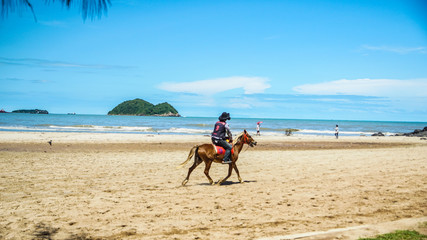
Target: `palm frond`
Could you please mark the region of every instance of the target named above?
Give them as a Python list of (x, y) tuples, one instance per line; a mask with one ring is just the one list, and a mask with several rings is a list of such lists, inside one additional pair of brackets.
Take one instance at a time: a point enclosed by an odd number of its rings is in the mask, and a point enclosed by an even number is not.
[[(102, 14), (107, 14), (108, 9), (111, 5), (111, 0), (45, 0), (46, 4), (59, 1), (69, 9), (73, 4), (79, 6), (83, 20), (89, 18), (93, 21), (96, 17), (101, 18)], [(17, 11), (21, 11), (24, 9), (30, 9), (34, 17), (35, 21), (37, 21), (36, 15), (30, 0), (1, 0), (1, 14), (2, 18), (7, 17), (9, 13)]]
[(7, 17), (9, 13), (9, 12), (22, 11), (22, 9), (24, 9), (29, 8), (33, 14), (35, 21), (37, 21), (37, 19), (35, 15), (34, 10), (31, 3), (27, 0), (1, 0), (1, 14), (2, 18)]

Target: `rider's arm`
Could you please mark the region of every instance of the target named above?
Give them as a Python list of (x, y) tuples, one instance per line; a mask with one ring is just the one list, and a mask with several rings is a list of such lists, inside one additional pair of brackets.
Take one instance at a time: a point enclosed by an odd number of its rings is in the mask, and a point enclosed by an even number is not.
[(230, 125), (226, 124), (225, 125), (226, 132), (228, 136), (230, 139), (231, 142), (233, 140), (231, 131), (230, 130), (229, 126)]

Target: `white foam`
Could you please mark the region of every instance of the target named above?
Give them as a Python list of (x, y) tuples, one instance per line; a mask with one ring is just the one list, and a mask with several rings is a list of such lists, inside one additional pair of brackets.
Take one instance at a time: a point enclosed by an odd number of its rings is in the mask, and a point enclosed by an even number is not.
[(15, 126), (8, 126), (0, 127), (0, 129), (4, 130), (23, 131), (29, 131), (33, 130), (40, 131), (68, 131), (72, 132), (87, 131), (112, 132), (110, 131), (119, 132), (153, 132), (153, 129), (150, 127), (141, 127), (119, 126), (107, 126), (85, 125), (65, 126), (51, 125), (44, 126), (31, 127)]
[(32, 128), (20, 126), (2, 126), (4, 127), (0, 127), (0, 129), (4, 130), (19, 131), (19, 130), (23, 131), (28, 130), (32, 130)]
[[(188, 134), (211, 134), (212, 130), (207, 128), (184, 128), (174, 127), (167, 129), (153, 129), (152, 127), (140, 126), (109, 126), (87, 125), (74, 125), (70, 126), (48, 125), (38, 125), (33, 127), (17, 126), (0, 126), (0, 130), (11, 131), (44, 131), (87, 132), (116, 132), (155, 133)], [(327, 136), (329, 135), (333, 136), (335, 132), (334, 130), (320, 130), (302, 129), (291, 134), (296, 136), (301, 135), (323, 135)], [(343, 131), (342, 131), (339, 132), (340, 135), (365, 136), (370, 136), (376, 132)], [(270, 131), (261, 131), (261, 134), (265, 136), (286, 136), (286, 131)], [(382, 132), (386, 136), (390, 136), (395, 135), (395, 133), (387, 132)], [(256, 135), (256, 133), (249, 131), (251, 135)]]
[(198, 129), (184, 128), (176, 128), (175, 127), (171, 128), (162, 130), (158, 130), (157, 132), (164, 133), (179, 133), (196, 134), (204, 134), (211, 133), (211, 130)]

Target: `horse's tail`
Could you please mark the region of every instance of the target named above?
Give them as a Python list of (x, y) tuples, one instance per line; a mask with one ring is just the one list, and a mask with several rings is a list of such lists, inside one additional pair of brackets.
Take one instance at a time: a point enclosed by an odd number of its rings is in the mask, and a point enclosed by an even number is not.
[(200, 146), (196, 145), (190, 150), (188, 157), (187, 160), (186, 160), (178, 166), (177, 165), (177, 169), (179, 169), (183, 167), (184, 167), (184, 165), (194, 156), (195, 152), (197, 156), (197, 151), (199, 147)]

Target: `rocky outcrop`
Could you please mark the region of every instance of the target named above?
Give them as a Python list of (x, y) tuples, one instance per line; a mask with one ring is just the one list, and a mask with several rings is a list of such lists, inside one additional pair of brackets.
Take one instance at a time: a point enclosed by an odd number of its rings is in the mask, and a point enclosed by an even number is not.
[(150, 116), (168, 117), (181, 117), (181, 115), (177, 113), (176, 113), (168, 112), (170, 113), (158, 114), (154, 114)]
[(427, 137), (427, 127), (422, 128), (424, 129), (415, 129), (413, 132), (400, 134), (396, 134), (395, 136), (400, 136), (417, 137)]
[(381, 132), (377, 132), (379, 133), (375, 133), (370, 136), (386, 136)]

